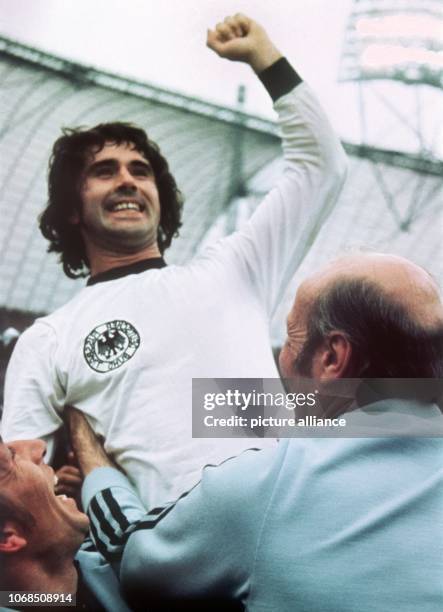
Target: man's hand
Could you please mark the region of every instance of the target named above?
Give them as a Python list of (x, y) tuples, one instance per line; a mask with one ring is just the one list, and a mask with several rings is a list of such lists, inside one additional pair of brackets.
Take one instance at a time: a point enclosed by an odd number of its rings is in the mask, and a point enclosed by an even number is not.
[(222, 22), (217, 24), (215, 30), (208, 30), (207, 39), (207, 46), (214, 51), (221, 57), (234, 61), (244, 62), (250, 65), (255, 72), (259, 73), (271, 65), (282, 56), (269, 38), (266, 32), (259, 24), (239, 12), (236, 16), (228, 17)]
[(98, 467), (115, 466), (108, 457), (105, 452), (102, 445), (92, 429), (83, 413), (71, 406), (65, 407), (65, 419), (69, 428), (71, 443), (74, 452), (81, 471), (84, 476), (88, 475), (92, 470)]
[(68, 452), (68, 463), (57, 470), (55, 474), (57, 478), (57, 483), (54, 488), (56, 495), (65, 495), (77, 499), (80, 492), (83, 479), (73, 452)]

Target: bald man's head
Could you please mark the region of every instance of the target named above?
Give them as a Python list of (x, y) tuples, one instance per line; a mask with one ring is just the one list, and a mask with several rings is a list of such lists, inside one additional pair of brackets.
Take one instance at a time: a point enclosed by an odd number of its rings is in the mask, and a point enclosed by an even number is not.
[(327, 363), (327, 355), (318, 352), (332, 346), (330, 338), (342, 338), (344, 344), (349, 343), (345, 367), (339, 370), (332, 370), (335, 377), (414, 378), (434, 378), (443, 377), (443, 307), (435, 281), (424, 269), (401, 257), (371, 253), (352, 255), (338, 259), (315, 274), (300, 285), (294, 306), (288, 318), (288, 340), (283, 357), (284, 375), (289, 376), (288, 365), (292, 348), (292, 370), (304, 375), (315, 376), (323, 375), (325, 370), (321, 366)]
[(337, 282), (349, 280), (358, 280), (367, 281), (373, 284), (385, 298), (405, 310), (410, 318), (423, 325), (431, 327), (443, 324), (443, 305), (441, 301), (437, 284), (427, 271), (414, 263), (400, 256), (375, 253), (360, 253), (343, 257), (336, 260), (311, 277), (308, 282), (319, 294)]

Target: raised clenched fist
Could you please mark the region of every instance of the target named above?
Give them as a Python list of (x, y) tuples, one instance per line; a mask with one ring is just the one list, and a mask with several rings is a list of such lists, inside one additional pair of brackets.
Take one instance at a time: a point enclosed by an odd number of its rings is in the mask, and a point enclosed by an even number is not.
[(207, 46), (214, 51), (221, 57), (226, 59), (248, 63), (256, 72), (262, 71), (281, 57), (280, 53), (269, 38), (263, 27), (243, 14), (239, 13), (231, 17), (227, 17), (224, 21), (217, 24), (214, 30), (208, 30), (207, 41)]

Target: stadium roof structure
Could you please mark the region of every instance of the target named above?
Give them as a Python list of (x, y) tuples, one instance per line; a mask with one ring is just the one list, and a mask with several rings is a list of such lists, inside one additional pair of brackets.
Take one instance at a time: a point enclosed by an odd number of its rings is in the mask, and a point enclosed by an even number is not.
[[(411, 168), (396, 166), (378, 161), (373, 150), (369, 157), (357, 157), (351, 153), (348, 178), (337, 206), (321, 230), (309, 253), (298, 270), (276, 315), (273, 327), (273, 343), (279, 345), (283, 337), (282, 325), (293, 301), (296, 289), (302, 280), (321, 266), (337, 257), (357, 251), (392, 253), (406, 257), (427, 269), (443, 289), (443, 164), (435, 163), (435, 170), (440, 169), (440, 174), (416, 171)], [(392, 162), (387, 156), (387, 161)]]
[[(167, 252), (169, 263), (184, 263), (208, 242), (240, 225), (275, 181), (282, 167), (279, 143), (275, 123), (241, 112), (64, 60), (5, 38), (0, 38), (1, 109), (0, 154), (3, 161), (0, 179), (0, 197), (2, 261), (0, 275), (0, 309), (39, 313), (51, 311), (68, 300), (85, 282), (66, 279), (54, 255), (46, 253), (46, 245), (37, 228), (36, 219), (46, 200), (46, 167), (52, 144), (59, 135), (61, 126), (91, 125), (110, 120), (130, 121), (145, 127), (151, 137), (159, 143), (186, 198), (182, 232)], [(443, 284), (443, 246), (442, 161), (433, 157), (384, 150), (369, 146), (344, 143), (351, 162), (348, 182), (336, 208), (322, 229), (309, 254), (298, 271), (276, 316), (273, 335), (274, 344), (280, 343), (284, 333), (284, 320), (299, 281), (322, 264), (348, 249), (356, 247), (391, 252), (407, 256), (425, 267)]]

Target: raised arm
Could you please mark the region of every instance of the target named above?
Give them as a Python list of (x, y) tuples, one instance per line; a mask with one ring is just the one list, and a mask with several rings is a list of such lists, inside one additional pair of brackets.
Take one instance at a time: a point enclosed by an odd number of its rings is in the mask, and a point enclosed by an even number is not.
[[(188, 511), (187, 494), (183, 495), (183, 500), (147, 512), (124, 474), (114, 468), (83, 414), (71, 406), (66, 411), (72, 445), (85, 479), (82, 494), (83, 505), (90, 519), (91, 535), (98, 550), (118, 572), (123, 556), (122, 573), (123, 586), (130, 601), (148, 603), (157, 599), (200, 598), (206, 594), (213, 595), (213, 582), (210, 578), (212, 565), (209, 561), (215, 558), (212, 544), (207, 548), (206, 538), (216, 537), (217, 518), (214, 512), (212, 496), (200, 498), (199, 488), (189, 496), (197, 498)], [(229, 567), (233, 563), (232, 555), (222, 555), (223, 567), (217, 569), (218, 581), (226, 579)], [(202, 567), (196, 574), (195, 570), (197, 563)], [(173, 522), (167, 517), (171, 513)], [(205, 523), (209, 529), (202, 529)], [(161, 528), (166, 524), (166, 532)]]
[(258, 74), (282, 57), (279, 51), (270, 39), (263, 27), (243, 14), (239, 13), (231, 17), (227, 17), (224, 21), (217, 24), (214, 30), (208, 30), (207, 39), (207, 46), (223, 58), (248, 64)]
[(237, 15), (224, 21), (208, 34), (208, 45), (223, 58), (248, 63), (258, 75), (272, 97), (279, 120), (285, 164), (285, 171), (274, 188), (265, 198), (242, 231), (232, 236), (223, 244), (224, 256), (232, 269), (232, 263), (242, 271), (244, 279), (249, 279), (270, 317), (278, 305), (288, 283), (312, 245), (320, 229), (336, 203), (345, 179), (347, 164), (343, 149), (312, 92), (277, 49), (261, 26), (243, 15)]
[(118, 565), (128, 538), (138, 523), (146, 514), (146, 510), (126, 477), (117, 469), (104, 450), (102, 445), (82, 412), (68, 405), (65, 409), (65, 418), (68, 426), (71, 445), (82, 474), (85, 479), (82, 490), (82, 500), (84, 509), (88, 512), (91, 520), (91, 535), (99, 552), (111, 563)]
[[(217, 467), (204, 469), (201, 483), (172, 503), (146, 512), (126, 477), (113, 467), (82, 413), (71, 408), (69, 417), (72, 443), (85, 476), (82, 499), (91, 521), (91, 533), (99, 551), (120, 573), (123, 589), (131, 605), (141, 604), (143, 609), (153, 603), (190, 602), (194, 604), (202, 600), (245, 600), (247, 596), (256, 546), (265, 509), (272, 492), (268, 486), (276, 479), (267, 477), (273, 468), (274, 449), (267, 451), (247, 451), (242, 455)], [(257, 473), (261, 476), (251, 482), (250, 473)], [(252, 498), (255, 512), (249, 512)]]

